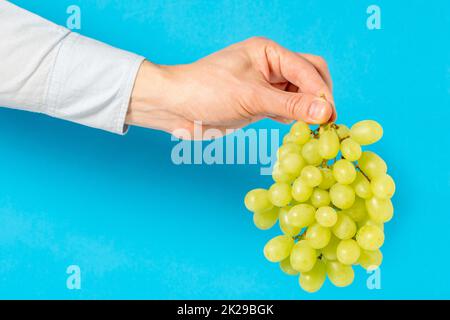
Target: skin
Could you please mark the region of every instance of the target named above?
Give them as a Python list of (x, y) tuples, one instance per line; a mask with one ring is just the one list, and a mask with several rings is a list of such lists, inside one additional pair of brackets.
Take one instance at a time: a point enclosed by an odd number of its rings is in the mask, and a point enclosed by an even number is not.
[[(313, 125), (336, 120), (330, 73), (324, 59), (317, 56), (292, 52), (270, 40), (257, 37), (235, 44), (191, 64), (171, 66), (157, 65), (145, 60), (139, 70), (134, 86), (126, 119), (127, 124), (166, 131), (181, 138), (190, 139), (194, 130), (194, 122), (201, 122), (202, 130), (217, 129), (218, 135), (225, 134), (227, 129), (237, 129), (267, 117), (285, 123), (300, 119)], [(180, 132), (191, 133), (185, 137)]]

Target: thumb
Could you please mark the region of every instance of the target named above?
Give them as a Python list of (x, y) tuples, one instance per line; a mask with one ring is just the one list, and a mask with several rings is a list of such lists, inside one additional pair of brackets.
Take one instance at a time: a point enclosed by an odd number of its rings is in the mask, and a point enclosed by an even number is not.
[(266, 102), (264, 108), (264, 112), (271, 116), (275, 116), (295, 120), (302, 120), (311, 124), (319, 124), (328, 122), (333, 114), (333, 107), (329, 102), (324, 99), (308, 93), (296, 93), (280, 91), (276, 90), (271, 92), (272, 99), (265, 99)]

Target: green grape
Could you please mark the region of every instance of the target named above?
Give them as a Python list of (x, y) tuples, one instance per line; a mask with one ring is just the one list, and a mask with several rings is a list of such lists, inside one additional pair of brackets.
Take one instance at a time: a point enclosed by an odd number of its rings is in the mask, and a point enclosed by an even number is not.
[(287, 221), (289, 225), (296, 227), (303, 228), (308, 226), (314, 223), (315, 219), (315, 211), (314, 207), (308, 204), (303, 203), (293, 206), (289, 211), (287, 217)]
[(368, 145), (376, 142), (381, 139), (383, 134), (383, 130), (381, 126), (378, 122), (371, 120), (363, 120), (353, 125), (350, 131), (351, 138), (357, 142), (362, 145)]
[(301, 152), (302, 156), (306, 161), (308, 164), (313, 165), (319, 165), (323, 160), (319, 153), (319, 141), (316, 139), (312, 139), (306, 143), (303, 147)]
[(310, 197), (314, 189), (307, 184), (301, 178), (297, 178), (294, 182), (292, 186), (292, 196), (295, 200), (299, 202), (303, 202), (307, 201)]
[(327, 168), (321, 168), (322, 176), (322, 181), (320, 185), (319, 183), (319, 188), (326, 190), (330, 189), (336, 182), (331, 169)]
[(375, 178), (377, 176), (386, 174), (387, 170), (387, 166), (383, 159), (376, 154), (370, 151), (364, 151), (358, 161), (358, 164), (362, 171), (371, 179)]
[(267, 242), (264, 248), (264, 254), (267, 260), (274, 262), (279, 262), (288, 257), (294, 244), (294, 240), (290, 237), (285, 235), (281, 235), (273, 238)]
[(259, 211), (254, 213), (253, 218), (254, 223), (257, 228), (262, 230), (266, 230), (271, 228), (277, 221), (278, 220), (279, 208), (273, 207), (274, 208), (264, 211)]
[(296, 227), (290, 224), (288, 220), (288, 214), (291, 208), (292, 207), (284, 207), (280, 209), (279, 214), (279, 226), (281, 230), (285, 235), (293, 237), (299, 234), (301, 230), (301, 228), (300, 227)]
[(359, 259), (358, 258), (358, 262), (365, 270), (373, 269), (380, 266), (382, 262), (383, 258), (382, 252), (378, 249), (377, 250), (369, 251), (361, 249), (361, 253)]
[(330, 199), (329, 192), (325, 190), (323, 190), (319, 188), (315, 188), (312, 193), (310, 199), (311, 204), (316, 208), (327, 206), (329, 205), (331, 201)]
[(248, 192), (245, 197), (244, 202), (247, 209), (254, 212), (267, 210), (273, 207), (273, 206), (268, 197), (268, 191), (264, 189), (258, 188), (260, 189), (254, 189)]
[(324, 125), (326, 126), (319, 126), (321, 125), (318, 126), (319, 132), (318, 130), (319, 136), (325, 132), (325, 131), (329, 129), (328, 126)]
[(385, 174), (386, 175), (380, 175), (373, 178), (371, 182), (371, 188), (373, 193), (377, 198), (384, 199), (389, 199), (394, 195), (395, 191), (395, 183), (391, 177), (389, 175)]
[(335, 286), (340, 287), (344, 287), (349, 285), (353, 282), (354, 278), (354, 272), (352, 266), (343, 264), (337, 261), (328, 261), (326, 264), (327, 274), (330, 280)]
[(356, 177), (354, 181), (351, 186), (352, 186), (355, 191), (356, 195), (364, 199), (368, 199), (372, 197), (373, 195), (370, 182), (367, 179), (361, 172), (357, 171)]
[(315, 219), (316, 219), (318, 223), (324, 227), (329, 227), (327, 228), (334, 226), (337, 221), (338, 217), (336, 211), (331, 207), (327, 206), (323, 206), (319, 208), (318, 208), (315, 214)]
[(360, 256), (360, 248), (358, 244), (355, 240), (351, 239), (341, 240), (337, 247), (337, 252), (336, 252), (339, 263), (340, 262), (344, 264), (349, 265), (355, 264), (358, 260)]
[(311, 247), (315, 249), (320, 249), (326, 247), (330, 240), (331, 236), (331, 232), (329, 228), (324, 227), (317, 223), (315, 223), (307, 228), (305, 236), (305, 240), (307, 240)]
[(305, 161), (300, 154), (290, 153), (285, 155), (281, 160), (280, 158), (280, 166), (282, 170), (289, 174), (293, 175), (298, 176), (305, 165)]
[(339, 151), (339, 139), (334, 129), (328, 129), (330, 130), (326, 130), (320, 135), (319, 142), (319, 153), (322, 158), (327, 159), (331, 159), (336, 157)]
[(310, 139), (311, 135), (311, 130), (309, 127), (305, 122), (299, 120), (296, 122), (291, 126), (290, 133), (296, 140), (298, 144), (304, 144)]
[[(395, 192), (395, 182), (387, 173), (387, 166), (383, 159), (373, 152), (368, 151), (362, 152), (361, 146), (376, 142), (382, 137), (383, 131), (380, 125), (374, 121), (367, 120), (356, 123), (351, 129), (344, 125), (327, 124), (320, 127), (316, 138), (307, 123), (300, 121), (294, 123), (277, 152), (277, 160), (273, 167), (272, 177), (275, 182), (269, 189), (254, 189), (247, 193), (244, 200), (246, 208), (254, 212), (253, 219), (255, 226), (262, 230), (270, 229), (278, 222), (283, 235), (275, 237), (268, 241), (264, 247), (264, 255), (270, 262), (278, 262), (282, 271), (289, 275), (299, 275), (299, 284), (306, 292), (316, 292), (322, 287), (327, 275), (334, 285), (341, 287), (351, 284), (354, 279), (353, 265), (359, 264), (366, 269), (380, 265), (383, 258), (380, 248), (384, 242), (384, 223), (393, 218), (393, 207), (391, 199)], [(335, 161), (340, 151), (342, 155), (341, 160)], [(329, 164), (329, 160), (335, 158), (333, 165)]]
[(336, 260), (337, 258), (337, 247), (341, 240), (335, 236), (333, 235), (332, 235), (329, 242), (327, 246), (320, 250), (320, 252), (323, 256), (326, 259), (330, 261)]
[(336, 129), (336, 132), (339, 138), (340, 139), (342, 140), (348, 138), (350, 135), (350, 130), (346, 125), (340, 124), (338, 125), (338, 129)]
[(358, 222), (363, 220), (367, 218), (367, 212), (365, 203), (364, 199), (357, 197), (356, 196), (354, 204), (350, 208), (345, 210), (345, 214), (347, 214), (353, 221)]
[(302, 289), (310, 293), (317, 292), (322, 286), (326, 279), (326, 269), (325, 265), (322, 261), (318, 260), (310, 271), (301, 273), (299, 279), (299, 283)]
[(288, 133), (283, 140), (283, 144), (292, 143), (296, 144), (300, 146), (303, 145), (303, 140), (301, 136), (292, 133)]
[(370, 217), (366, 216), (367, 217), (363, 220), (357, 223), (359, 230), (362, 226), (367, 225), (372, 225), (376, 226), (381, 229), (384, 233), (384, 224), (382, 223), (378, 223), (371, 220), (370, 221)]
[(378, 227), (374, 225), (368, 225), (366, 224), (358, 230), (356, 237), (357, 242), (360, 247), (365, 250), (374, 250), (379, 249), (383, 245), (384, 241), (384, 234), (382, 230)]
[(356, 161), (361, 157), (362, 151), (361, 147), (357, 142), (350, 138), (347, 138), (341, 142), (340, 148), (342, 156), (346, 159), (350, 161)]
[(383, 223), (387, 222), (391, 220), (393, 216), (393, 207), (392, 203), (390, 199), (379, 199), (374, 197), (365, 201), (366, 205), (367, 211), (371, 220), (378, 223)]
[(291, 186), (287, 183), (277, 183), (279, 182), (275, 183), (269, 188), (268, 193), (269, 200), (276, 206), (279, 207), (283, 207), (289, 204), (292, 199), (291, 190)]
[(355, 222), (348, 216), (345, 213), (339, 212), (337, 221), (333, 227), (332, 226), (332, 231), (336, 237), (343, 240), (352, 238), (356, 233), (357, 230)]
[(311, 165), (308, 165), (303, 168), (301, 172), (301, 179), (311, 187), (315, 187), (319, 185), (322, 181), (322, 174), (320, 170), (316, 167)]
[(273, 168), (272, 175), (273, 180), (276, 182), (280, 182), (291, 183), (296, 179), (296, 176), (285, 172), (281, 169), (279, 162), (276, 162)]
[(331, 202), (337, 207), (341, 209), (346, 209), (350, 208), (353, 204), (355, 200), (355, 195), (354, 191), (350, 186), (337, 183), (331, 187), (329, 192), (330, 194)]
[(290, 257), (288, 257), (286, 258), (279, 263), (280, 267), (283, 272), (288, 275), (297, 275), (299, 272), (292, 267), (290, 261)]
[(354, 166), (350, 161), (343, 159), (341, 159), (336, 162), (333, 166), (332, 172), (334, 177), (338, 183), (348, 185), (346, 184), (350, 184), (355, 180), (356, 176), (356, 170)]
[(297, 242), (292, 249), (290, 256), (290, 262), (292, 267), (296, 270), (303, 273), (312, 270), (316, 262), (317, 258), (317, 253), (315, 249), (311, 247), (307, 241), (303, 240)]
[(285, 144), (291, 143), (295, 143), (294, 140), (294, 136), (289, 133), (287, 134), (283, 137), (283, 139), (282, 143)]
[(280, 159), (282, 158), (286, 155), (291, 153), (300, 154), (301, 154), (302, 147), (300, 145), (290, 142), (289, 143), (283, 144), (277, 151), (277, 158)]

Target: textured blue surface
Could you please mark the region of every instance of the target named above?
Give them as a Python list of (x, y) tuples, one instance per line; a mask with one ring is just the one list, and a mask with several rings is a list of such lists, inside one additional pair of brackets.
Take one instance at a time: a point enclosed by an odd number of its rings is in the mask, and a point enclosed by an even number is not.
[[(450, 176), (448, 167), (450, 99), (449, 19), (450, 1), (376, 1), (382, 11), (382, 30), (369, 31), (366, 27), (366, 9), (373, 1), (156, 1), (22, 0), (14, 2), (55, 22), (65, 24), (67, 6), (78, 4), (82, 11), (82, 34), (143, 55), (158, 63), (173, 64), (190, 62), (232, 43), (254, 35), (267, 36), (294, 50), (323, 55), (328, 61), (334, 80), (339, 121), (350, 124), (362, 119), (377, 119), (385, 128), (385, 138), (374, 147), (387, 161), (398, 188), (394, 199), (395, 217), (386, 227), (381, 290), (367, 290), (366, 285), (367, 274), (358, 268), (354, 285), (343, 289), (335, 288), (328, 281), (318, 294), (308, 295), (300, 290), (296, 279), (283, 275), (277, 265), (266, 262), (262, 254), (263, 244), (279, 230), (263, 232), (253, 227), (250, 214), (243, 208), (242, 199), (248, 188), (269, 185), (269, 178), (259, 176), (259, 167), (254, 165), (174, 166), (169, 153), (174, 143), (167, 134), (135, 128), (123, 137), (30, 113), (0, 109), (0, 298), (260, 298), (315, 299), (346, 298), (377, 299), (410, 298), (450, 298), (450, 278), (448, 273), (450, 232), (449, 199)], [(80, 265), (82, 272), (82, 290), (67, 290), (65, 269), (72, 264)], [(253, 126), (286, 129), (270, 120)]]

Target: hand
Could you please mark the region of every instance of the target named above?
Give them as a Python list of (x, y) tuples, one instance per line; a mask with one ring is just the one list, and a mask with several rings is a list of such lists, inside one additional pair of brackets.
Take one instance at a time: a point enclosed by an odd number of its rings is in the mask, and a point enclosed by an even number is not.
[(294, 53), (269, 40), (262, 38), (252, 38), (231, 46), (191, 64), (174, 66), (159, 66), (146, 61), (142, 65), (138, 73), (132, 95), (126, 120), (127, 124), (162, 130), (176, 135), (177, 129), (184, 129), (192, 134), (195, 121), (201, 121), (203, 131), (213, 127), (225, 135), (225, 130), (241, 128), (266, 116), (285, 123), (300, 119), (312, 124), (317, 124), (335, 120), (336, 116), (333, 99), (331, 78), (325, 61), (317, 56)]

